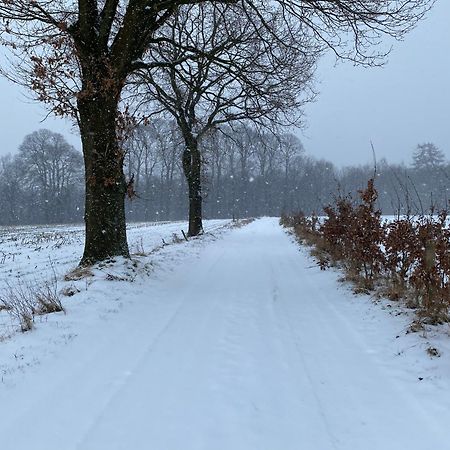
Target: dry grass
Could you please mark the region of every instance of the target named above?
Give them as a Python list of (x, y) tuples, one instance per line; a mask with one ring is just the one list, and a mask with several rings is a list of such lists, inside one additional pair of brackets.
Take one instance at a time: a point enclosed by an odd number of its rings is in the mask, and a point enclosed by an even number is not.
[(19, 325), (22, 332), (30, 331), (34, 325), (34, 320), (35, 316), (64, 311), (57, 289), (56, 279), (42, 284), (19, 281), (14, 284), (7, 283), (6, 287), (0, 295), (0, 301), (1, 309), (5, 310)]
[(67, 281), (76, 281), (90, 277), (93, 277), (94, 275), (92, 271), (90, 266), (79, 266), (69, 272), (64, 276), (64, 280)]

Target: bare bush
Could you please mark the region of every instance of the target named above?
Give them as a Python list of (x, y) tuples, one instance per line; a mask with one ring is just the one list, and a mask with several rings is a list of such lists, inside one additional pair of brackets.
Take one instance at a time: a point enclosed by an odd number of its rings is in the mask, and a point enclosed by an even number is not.
[(34, 318), (36, 311), (34, 302), (29, 290), (27, 288), (23, 283), (18, 283), (14, 285), (7, 283), (6, 287), (0, 295), (0, 302), (5, 310), (7, 311), (11, 318), (19, 323), (21, 331), (24, 332), (30, 331), (34, 325)]
[(135, 250), (134, 255), (137, 256), (147, 256), (147, 253), (144, 248), (143, 240), (142, 235), (139, 240), (136, 242), (135, 246)]
[(44, 314), (48, 314), (56, 312), (61, 312), (65, 310), (61, 302), (60, 296), (57, 291), (57, 283), (47, 282), (44, 285), (35, 287), (32, 292), (36, 301), (37, 305), (37, 313), (40, 315)]
[(35, 316), (64, 311), (57, 289), (56, 279), (42, 284), (26, 282), (19, 280), (16, 284), (6, 283), (6, 287), (0, 295), (0, 301), (1, 309), (5, 310), (11, 317), (11, 318), (18, 323), (22, 332), (30, 331), (34, 325), (34, 320)]

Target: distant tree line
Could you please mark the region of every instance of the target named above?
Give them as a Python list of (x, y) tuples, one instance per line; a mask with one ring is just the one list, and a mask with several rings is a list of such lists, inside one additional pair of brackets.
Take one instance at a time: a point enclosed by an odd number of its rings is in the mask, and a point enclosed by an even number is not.
[(80, 152), (66, 142), (63, 135), (43, 129), (34, 132), (26, 136), (18, 151), (14, 156), (8, 155), (0, 158), (0, 223), (4, 225), (29, 224), (43, 224), (81, 222), (83, 216), (82, 207), (84, 202), (83, 189), (83, 160)]
[(341, 193), (355, 193), (365, 187), (369, 178), (374, 177), (377, 190), (379, 194), (377, 207), (381, 209), (384, 214), (409, 214), (413, 215), (430, 213), (447, 208), (450, 197), (450, 162), (446, 160), (443, 152), (433, 143), (418, 144), (412, 155), (412, 161), (411, 165), (388, 163), (384, 158), (374, 167), (369, 165), (354, 167), (347, 167), (338, 172), (338, 188)]
[[(384, 214), (428, 212), (432, 206), (437, 210), (447, 205), (450, 191), (450, 164), (439, 149), (432, 143), (419, 144), (413, 154), (411, 165), (391, 164), (383, 159), (377, 165), (353, 166), (340, 169), (328, 161), (315, 159), (307, 154), (299, 138), (290, 133), (278, 134), (243, 125), (212, 130), (201, 140), (201, 152), (203, 160), (204, 210), (206, 218), (236, 218), (268, 215), (277, 216), (284, 212), (302, 211), (306, 213), (321, 213), (324, 206), (332, 202), (337, 193), (355, 193), (367, 185), (367, 180), (376, 173), (376, 184), (379, 194), (379, 205)], [(84, 211), (83, 159), (80, 152), (66, 142), (62, 135), (46, 130), (38, 130), (25, 137), (16, 155), (3, 156), (0, 161), (0, 225), (71, 223), (82, 223)], [(183, 171), (181, 156), (186, 145), (174, 121), (161, 119), (137, 128), (126, 144), (125, 174), (133, 193), (126, 201), (127, 220), (132, 221), (185, 220), (188, 213), (188, 189)]]

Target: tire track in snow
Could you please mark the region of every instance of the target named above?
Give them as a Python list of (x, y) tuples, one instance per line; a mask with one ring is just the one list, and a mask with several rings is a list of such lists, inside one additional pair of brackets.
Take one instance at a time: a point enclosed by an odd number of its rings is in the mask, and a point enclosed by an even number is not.
[[(333, 432), (329, 419), (328, 419), (324, 405), (316, 390), (316, 384), (306, 362), (302, 349), (302, 344), (294, 332), (294, 329), (286, 309), (285, 301), (278, 301), (280, 294), (280, 290), (277, 283), (277, 279), (273, 265), (271, 265), (271, 276), (275, 287), (273, 292), (276, 292), (276, 305), (274, 305), (274, 312), (278, 317), (278, 325), (281, 329), (285, 329), (289, 337), (290, 338), (284, 340), (286, 347), (293, 346), (294, 350), (298, 357), (301, 367), (297, 371), (305, 374), (310, 388), (314, 396), (315, 403), (324, 426), (326, 433), (329, 437), (330, 445), (333, 449), (338, 450), (339, 440)], [(284, 265), (285, 275), (290, 271), (293, 272), (289, 275), (294, 279), (297, 277), (297, 273), (292, 268), (297, 266), (288, 266)]]
[[(127, 375), (117, 387), (109, 396), (107, 400), (91, 421), (91, 424), (77, 444), (75, 448), (81, 450), (85, 450), (89, 448), (90, 442), (90, 436), (93, 430), (98, 426), (105, 414), (114, 404), (114, 403), (127, 388), (128, 385), (135, 383), (136, 379), (142, 376), (141, 372), (144, 366), (148, 365), (148, 361), (152, 359), (152, 354), (160, 342), (163, 341), (165, 336), (170, 333), (171, 329), (182, 314), (185, 309), (189, 309), (191, 296), (184, 292), (175, 310), (170, 316), (160, 330), (154, 337), (131, 368), (127, 371)], [(210, 273), (220, 261), (220, 255), (215, 262), (207, 269)], [(192, 291), (200, 289), (199, 283), (194, 283), (194, 286), (189, 286), (188, 290)], [(207, 314), (203, 311), (206, 317)]]

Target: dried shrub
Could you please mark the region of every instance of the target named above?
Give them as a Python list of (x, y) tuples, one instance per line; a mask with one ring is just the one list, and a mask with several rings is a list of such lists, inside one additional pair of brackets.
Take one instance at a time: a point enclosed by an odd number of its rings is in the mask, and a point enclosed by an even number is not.
[(78, 266), (72, 270), (65, 275), (64, 278), (65, 281), (76, 281), (80, 280), (84, 278), (93, 277), (94, 275), (90, 266)]
[(56, 279), (42, 284), (18, 281), (15, 285), (7, 283), (5, 288), (0, 295), (0, 305), (19, 325), (22, 332), (30, 331), (33, 328), (35, 316), (64, 311), (64, 309), (57, 291)]
[(57, 291), (57, 282), (47, 282), (41, 286), (30, 287), (31, 293), (34, 297), (37, 305), (37, 315), (49, 314), (57, 312), (63, 312), (64, 308), (61, 301), (60, 296)]
[(416, 256), (416, 249), (418, 244), (415, 224), (411, 218), (399, 218), (391, 222), (386, 223), (384, 227), (385, 231), (384, 243), (385, 263), (391, 294), (388, 296), (392, 299), (398, 299), (404, 296), (407, 290), (408, 280), (414, 264)]
[(34, 317), (36, 313), (36, 304), (32, 295), (27, 286), (20, 282), (15, 285), (7, 283), (5, 288), (0, 295), (0, 303), (3, 309), (7, 311), (11, 318), (18, 323), (22, 332), (30, 331), (34, 325)]
[(437, 220), (430, 216), (424, 217), (419, 220), (417, 227), (417, 244), (415, 248), (415, 265), (410, 277), (409, 282), (414, 289), (421, 316), (432, 323), (440, 323), (448, 320), (448, 310), (450, 303), (450, 288), (449, 281), (450, 271), (449, 256), (450, 246), (449, 231), (446, 225), (447, 213), (443, 212), (439, 215)]
[(67, 286), (61, 290), (61, 295), (68, 297), (71, 297), (80, 292), (80, 290), (74, 285), (70, 285), (72, 286)]
[(349, 248), (349, 243), (351, 246), (350, 229), (355, 219), (355, 213), (351, 198), (347, 195), (346, 197), (337, 197), (335, 206), (329, 205), (323, 209), (327, 216), (319, 231), (322, 235), (326, 244), (326, 249), (334, 260), (339, 261), (344, 261), (350, 257)]
[(381, 249), (384, 239), (384, 232), (381, 220), (381, 211), (375, 207), (378, 194), (374, 186), (374, 180), (370, 179), (366, 189), (360, 192), (361, 203), (356, 207), (356, 219), (350, 229), (350, 232), (353, 238), (353, 244), (350, 248), (353, 253), (350, 258), (356, 263), (358, 272), (362, 273), (364, 279), (371, 287), (374, 280), (381, 272), (384, 265), (384, 255)]
[(373, 288), (374, 281), (381, 272), (384, 264), (384, 256), (381, 248), (384, 237), (384, 232), (381, 220), (381, 211), (375, 207), (378, 194), (374, 186), (374, 181), (370, 179), (366, 189), (359, 192), (360, 198), (360, 204), (355, 204), (350, 196), (337, 198), (335, 207), (330, 205), (324, 208), (327, 216), (320, 230), (327, 245), (327, 249), (332, 258), (340, 262), (346, 270), (348, 278), (357, 283), (362, 291)]
[(186, 240), (182, 238), (181, 238), (176, 234), (178, 233), (172, 233), (172, 243), (175, 244), (179, 244), (184, 242)]
[(326, 216), (322, 224), (317, 217), (307, 217), (302, 213), (282, 216), (280, 223), (293, 229), (299, 239), (313, 246), (312, 252), (322, 269), (336, 263), (345, 270), (345, 279), (355, 283), (355, 292), (364, 293), (377, 288), (377, 295), (387, 296), (392, 299), (406, 299), (410, 305), (419, 309), (419, 322), (440, 323), (449, 320), (450, 294), (450, 231), (447, 225), (447, 211), (443, 211), (435, 217), (432, 210), (430, 215), (414, 219), (410, 217), (402, 218), (383, 224), (381, 218), (381, 211), (376, 208), (377, 192), (372, 178), (364, 190), (359, 192), (359, 201), (355, 202), (351, 196), (338, 196), (334, 205), (329, 205), (324, 208)]
[(147, 256), (147, 253), (144, 248), (143, 240), (142, 235), (139, 240), (136, 242), (135, 247), (135, 251), (133, 254), (136, 256), (140, 256), (144, 257)]

